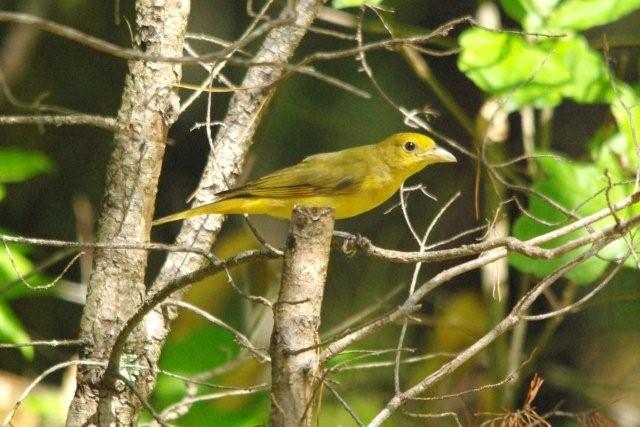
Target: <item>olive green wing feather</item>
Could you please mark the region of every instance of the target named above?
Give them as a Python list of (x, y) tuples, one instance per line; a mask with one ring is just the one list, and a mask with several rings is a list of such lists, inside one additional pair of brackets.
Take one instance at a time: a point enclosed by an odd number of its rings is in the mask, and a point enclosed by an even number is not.
[(286, 198), (344, 194), (352, 194), (359, 190), (366, 176), (366, 166), (360, 162), (355, 162), (351, 159), (343, 159), (335, 153), (310, 156), (298, 164), (274, 172), (238, 188), (219, 193), (220, 199), (239, 197), (279, 197)]

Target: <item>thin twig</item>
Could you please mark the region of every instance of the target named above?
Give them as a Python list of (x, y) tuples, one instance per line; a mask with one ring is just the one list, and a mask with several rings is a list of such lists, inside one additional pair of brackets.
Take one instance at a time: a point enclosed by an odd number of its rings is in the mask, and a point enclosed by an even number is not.
[(48, 283), (41, 285), (33, 285), (28, 282), (23, 276), (20, 271), (13, 256), (11, 251), (6, 241), (3, 240), (3, 244), (8, 258), (10, 262), (11, 266), (21, 283), (31, 290), (35, 290), (39, 291), (48, 289), (53, 287), (63, 278), (66, 273), (80, 257), (84, 255), (84, 252), (80, 252), (73, 257), (67, 264), (60, 274), (57, 275), (53, 280)]
[(322, 384), (331, 392), (341, 405), (349, 414), (358, 426), (363, 427), (366, 425), (362, 421), (357, 415), (353, 409), (348, 403), (337, 391), (327, 380)]
[(37, 385), (49, 375), (59, 370), (72, 366), (82, 365), (85, 366), (101, 367), (105, 366), (105, 363), (100, 361), (86, 360), (73, 360), (59, 363), (47, 369), (30, 383), (21, 394), (11, 410), (7, 414), (2, 423), (2, 427), (8, 427), (12, 425), (12, 421), (19, 407), (30, 394)]
[(262, 363), (270, 361), (270, 357), (266, 352), (255, 347), (247, 337), (243, 334), (223, 321), (203, 310), (189, 303), (181, 301), (167, 301), (165, 305), (173, 305), (193, 312), (204, 318), (214, 324), (221, 327), (232, 334), (238, 344), (247, 350), (256, 357), (258, 361)]
[(0, 126), (31, 125), (52, 125), (57, 127), (64, 126), (70, 126), (87, 125), (108, 130), (114, 132), (118, 130), (118, 126), (117, 122), (114, 118), (94, 115), (82, 114), (68, 114), (66, 115), (35, 115), (13, 116), (0, 116)]
[(79, 346), (84, 344), (81, 340), (77, 339), (55, 339), (53, 340), (38, 340), (20, 343), (0, 343), (0, 349), (13, 349), (25, 347), (35, 347), (39, 346), (48, 347)]

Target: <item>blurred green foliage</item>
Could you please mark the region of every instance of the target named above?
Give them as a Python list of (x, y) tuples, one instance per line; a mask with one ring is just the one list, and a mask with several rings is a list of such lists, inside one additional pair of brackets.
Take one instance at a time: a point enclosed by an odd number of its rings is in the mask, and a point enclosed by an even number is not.
[(533, 106), (537, 108), (558, 106), (565, 98), (582, 103), (608, 102), (613, 99), (613, 91), (607, 73), (607, 68), (601, 54), (590, 48), (583, 36), (565, 37), (558, 39), (546, 39), (538, 43), (527, 41), (523, 35), (491, 32), (478, 28), (473, 28), (464, 32), (460, 38), (461, 53), (458, 64), (460, 69), (484, 91), (496, 96), (505, 97), (507, 109), (513, 111), (523, 106)]
[[(515, 165), (513, 174), (560, 204), (583, 215), (607, 206), (603, 192), (582, 206), (584, 199), (607, 187), (606, 169), (616, 184), (610, 194), (614, 200), (629, 192), (637, 163), (638, 84), (638, 1), (618, 0), (502, 0), (503, 27), (554, 35), (549, 37), (462, 27), (428, 45), (434, 48), (461, 46), (460, 56), (425, 57), (431, 72), (465, 113), (473, 118), (486, 98), (500, 97), (510, 112), (511, 133), (503, 148), (510, 157), (522, 154), (518, 110), (523, 107), (554, 109), (550, 144), (535, 152), (557, 156), (536, 159), (537, 174), (530, 176)], [(638, 393), (625, 386), (638, 383), (637, 355), (640, 350), (640, 329), (637, 324), (637, 270), (628, 267), (579, 315), (567, 318), (556, 330), (551, 322), (528, 325), (523, 353), (538, 349), (533, 367), (524, 367), (512, 404), (500, 404), (504, 386), (452, 400), (409, 404), (410, 411), (459, 411), (466, 426), (478, 421), (475, 413), (519, 406), (526, 394), (528, 375), (535, 369), (547, 380), (535, 404), (542, 412), (564, 402), (563, 409), (582, 411), (598, 406), (607, 412), (614, 397), (632, 403)], [(112, 136), (103, 131), (84, 128), (3, 127), (0, 136), (0, 224), (15, 234), (76, 240), (79, 226), (71, 205), (76, 194), (86, 196), (98, 213)], [(373, 97), (367, 101), (306, 76), (294, 75), (280, 86), (259, 127), (246, 172), (249, 179), (296, 162), (307, 155), (375, 142), (388, 134), (405, 129), (401, 116), (381, 98), (353, 58), (315, 63), (317, 69), (369, 91)], [(88, 113), (116, 115), (126, 63), (47, 34), (41, 34), (23, 72), (10, 85), (19, 99), (40, 101), (47, 92), (46, 102)], [(480, 293), (481, 274), (473, 272), (432, 293), (409, 327), (406, 341), (407, 355), (462, 350), (492, 326), (487, 300)], [(323, 332), (331, 331), (347, 318), (378, 303), (394, 286), (404, 285), (400, 293), (379, 308), (383, 312), (403, 300), (413, 268), (335, 254), (331, 262), (323, 314)], [(0, 340), (14, 342), (36, 337), (75, 337), (82, 306), (68, 299), (61, 285), (45, 293), (14, 285), (0, 296)], [(433, 166), (409, 183), (425, 183), (438, 202), (412, 193), (408, 212), (421, 233), (446, 201), (460, 188), (462, 196), (447, 212), (432, 233), (432, 243), (483, 223), (474, 218), (473, 195), (476, 162), (462, 157), (455, 167)], [(157, 216), (182, 209), (195, 186), (209, 147), (202, 130), (189, 131), (194, 123), (203, 121), (206, 103), (200, 99), (171, 130), (158, 196)], [(222, 368), (240, 351), (230, 335), (187, 313), (181, 313), (161, 357), (161, 368), (186, 375)], [(414, 75), (406, 60), (394, 50), (379, 50), (366, 55), (376, 77), (393, 99), (412, 110), (427, 106), (440, 112), (430, 124), (472, 150), (475, 145), (433, 91)], [(222, 274), (195, 286), (186, 298), (244, 332), (259, 331), (252, 339), (264, 348), (269, 344), (269, 325), (259, 326), (258, 309), (233, 293)], [(388, 19), (397, 35), (423, 34), (451, 19), (476, 13), (479, 1), (387, 0), (375, 3), (396, 11)], [(64, 0), (36, 10), (52, 19), (126, 47), (131, 44), (127, 25), (115, 25), (113, 3), (84, 0)], [(176, 424), (183, 426), (252, 426), (267, 422), (269, 395), (263, 393), (195, 404)], [(335, 375), (336, 388), (365, 422), (378, 412), (393, 394), (393, 368), (388, 365), (374, 370), (353, 370)], [(193, 3), (190, 30), (233, 40), (249, 23), (244, 1), (217, 0)], [(340, 221), (337, 228), (371, 237), (377, 245), (403, 250), (416, 250), (399, 209), (383, 214), (390, 204), (355, 219)], [(73, 350), (24, 348), (22, 359), (16, 351), (0, 351), (0, 368), (29, 377), (73, 355)], [(491, 382), (491, 359), (483, 352), (431, 392), (446, 394)], [(271, 297), (277, 292), (279, 264), (272, 262), (235, 270), (233, 276), (240, 288)], [(515, 256), (511, 258), (510, 297), (503, 302), (506, 306), (535, 280), (572, 255), (550, 263)], [(626, 248), (616, 243), (572, 273), (560, 285), (562, 290), (595, 281)], [(242, 387), (269, 381), (267, 368), (250, 360), (206, 381), (226, 387)], [(222, 258), (257, 244), (239, 219), (228, 221), (213, 252)], [(186, 395), (184, 382), (160, 374), (151, 404), (160, 411)], [(354, 42), (309, 33), (296, 56), (298, 60), (311, 53), (353, 47)], [(319, 425), (352, 425), (348, 414), (330, 392), (323, 390)], [(10, 244), (15, 261), (23, 275), (51, 255), (51, 251)], [(450, 356), (407, 364), (401, 372), (403, 386), (412, 385), (441, 365)], [(528, 238), (553, 229), (522, 214), (514, 219), (512, 231), (518, 238)], [(399, 328), (390, 326), (353, 349), (396, 348)], [(535, 196), (529, 197), (526, 209), (534, 216), (553, 223), (567, 219)], [(284, 222), (256, 219), (262, 235), (275, 244), (281, 244), (287, 227)], [(54, 400), (36, 398), (21, 410), (53, 414), (51, 424), (61, 423)], [(386, 29), (371, 12), (364, 17), (365, 42), (386, 37)], [(0, 288), (17, 277), (0, 246)], [(363, 0), (335, 0), (332, 5), (354, 18)], [(214, 95), (212, 120), (222, 119), (228, 95)], [(153, 241), (172, 241), (177, 225), (154, 230)], [(184, 67), (185, 82), (200, 82), (206, 74), (196, 67)], [(400, 414), (389, 421), (390, 426), (425, 425)], [(424, 265), (419, 280), (425, 280), (449, 265)], [(74, 266), (64, 278), (81, 289), (81, 270)], [(119, 2), (121, 16), (133, 22), (133, 2)], [(24, 110), (2, 100), (1, 114), (25, 114)], [(230, 68), (226, 77), (239, 84), (244, 67)], [(393, 353), (364, 358), (362, 362), (391, 362)], [(163, 259), (153, 253), (148, 277), (153, 277)], [(318, 22), (319, 26), (352, 33), (354, 29)], [(608, 59), (601, 46), (604, 33), (611, 42)], [(222, 389), (201, 385), (197, 394), (215, 393)], [(47, 382), (57, 391), (62, 377), (53, 375)], [(47, 276), (56, 276), (65, 266), (47, 268)], [(355, 358), (354, 353), (332, 360), (332, 365)], [(24, 2), (12, 1), (6, 9), (23, 9)], [(2, 42), (12, 29), (4, 25), (0, 27)], [(551, 305), (542, 301), (533, 310), (546, 311)], [(47, 277), (30, 277), (29, 283), (44, 283)], [(193, 42), (202, 53), (214, 48)], [(620, 214), (625, 217), (638, 211), (634, 208)]]
[(9, 147), (0, 147), (0, 202), (6, 193), (4, 184), (21, 182), (40, 174), (51, 172), (53, 168), (51, 160), (45, 154), (35, 151), (30, 151), (22, 149)]
[[(42, 173), (49, 173), (54, 169), (51, 160), (41, 152), (9, 147), (0, 147), (0, 203), (6, 194), (5, 184), (22, 182)], [(11, 299), (27, 294), (29, 290), (26, 290), (21, 283), (17, 288), (22, 292), (8, 292), (4, 289), (0, 298), (0, 341), (14, 343), (28, 342), (30, 338), (22, 323), (16, 316), (8, 304)], [(0, 250), (0, 284), (20, 279), (20, 275), (26, 274), (33, 269), (33, 265), (26, 255), (28, 247), (11, 244), (5, 244)], [(34, 348), (26, 346), (20, 348), (21, 355), (32, 361), (34, 354)]]
[[(549, 157), (536, 159), (542, 175), (531, 187), (568, 210), (582, 216), (607, 208), (608, 200), (617, 201), (633, 192), (633, 182), (621, 184), (634, 176), (638, 157), (637, 148), (639, 133), (631, 123), (639, 123), (640, 113), (636, 107), (640, 100), (631, 86), (621, 81), (614, 80), (603, 55), (589, 46), (586, 37), (569, 31), (556, 37), (494, 32), (472, 27), (458, 37), (462, 49), (457, 66), (483, 91), (503, 99), (508, 110), (515, 111), (525, 106), (538, 108), (555, 107), (567, 99), (580, 103), (609, 104), (622, 134), (601, 143), (599, 149), (591, 152), (593, 163), (568, 163)], [(613, 7), (609, 1), (554, 1), (517, 0), (502, 2), (508, 13), (523, 24), (526, 31), (537, 31), (552, 34), (572, 29), (582, 30), (614, 20), (640, 6), (640, 2), (631, 1), (617, 3)], [(514, 222), (513, 234), (524, 241), (554, 229), (567, 219), (567, 215), (536, 195), (529, 196), (529, 214), (522, 213)], [(565, 275), (579, 284), (588, 284), (598, 279), (610, 264), (608, 260), (625, 256), (629, 249), (625, 242), (615, 242), (603, 249), (599, 254)], [(584, 250), (580, 248), (554, 260), (532, 260), (518, 253), (510, 257), (512, 265), (524, 272), (533, 273), (540, 277), (546, 276)], [(578, 231), (552, 241), (547, 247), (555, 247), (588, 233), (587, 229)], [(598, 222), (596, 229), (612, 225), (614, 219)], [(634, 268), (636, 263), (631, 257), (625, 265)], [(637, 214), (640, 209), (628, 209), (627, 214)], [(612, 183), (605, 182), (605, 173), (609, 173)], [(610, 13), (601, 13), (605, 7)], [(612, 156), (616, 151), (620, 156)]]
[[(608, 190), (609, 184), (604, 178), (604, 172), (607, 168), (590, 163), (561, 161), (556, 158), (538, 158), (537, 163), (545, 177), (531, 187), (563, 206), (570, 209), (580, 216), (587, 216), (608, 207), (607, 197), (618, 201), (633, 192), (633, 183), (613, 186)], [(529, 197), (528, 215), (523, 214), (517, 218), (513, 226), (513, 234), (519, 238), (525, 240), (551, 231), (565, 223), (566, 216), (541, 198), (534, 195)], [(598, 279), (607, 269), (611, 261), (625, 256), (629, 249), (624, 241), (615, 241), (599, 252), (599, 256), (590, 258), (574, 269), (566, 274), (567, 278), (577, 283), (586, 285)], [(533, 273), (540, 277), (546, 276), (585, 250), (580, 248), (553, 260), (534, 260), (516, 253), (510, 257), (512, 265), (524, 272)], [(552, 241), (544, 247), (550, 248), (562, 245), (590, 233), (586, 229), (580, 229)], [(640, 213), (640, 207), (635, 205), (620, 213), (619, 218), (625, 218)], [(598, 230), (615, 224), (613, 217), (595, 223), (593, 229)], [(621, 182), (625, 177), (617, 174), (610, 169), (612, 182)], [(635, 269), (635, 260), (629, 257), (625, 265)], [(598, 196), (593, 197), (596, 191)]]
[(623, 0), (617, 1), (601, 0), (500, 0), (506, 13), (521, 24), (526, 31), (534, 32), (540, 30), (583, 30), (615, 21), (639, 8), (640, 0)]

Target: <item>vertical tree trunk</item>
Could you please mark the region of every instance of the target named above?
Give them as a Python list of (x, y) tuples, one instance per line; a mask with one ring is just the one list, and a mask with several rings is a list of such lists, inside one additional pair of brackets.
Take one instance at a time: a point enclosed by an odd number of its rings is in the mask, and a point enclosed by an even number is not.
[[(136, 61), (130, 62), (118, 118), (119, 129), (114, 136), (114, 149), (107, 169), (106, 188), (98, 228), (98, 241), (103, 242), (148, 242), (157, 186), (168, 129), (175, 120), (179, 107), (179, 99), (172, 86), (181, 79), (181, 65)], [(118, 250), (96, 250), (93, 269), (89, 283), (87, 299), (82, 318), (80, 336), (86, 343), (80, 356), (85, 359), (107, 360), (115, 337), (123, 324), (136, 310), (146, 294), (144, 278), (148, 254), (144, 251)], [(68, 414), (67, 424), (71, 426), (90, 425), (135, 425), (141, 403), (131, 391), (119, 381), (112, 388), (102, 383), (103, 372), (94, 368), (80, 368), (77, 377), (77, 389)], [(190, 0), (137, 0), (136, 5), (136, 31), (134, 41), (137, 48), (150, 54), (166, 56), (181, 56), (190, 6)], [(129, 376), (141, 393), (147, 394), (152, 373), (142, 370), (134, 372)], [(144, 350), (131, 345), (130, 363), (144, 365), (146, 360)]]
[(311, 426), (313, 401), (320, 374), (319, 350), (315, 348), (298, 353), (297, 350), (315, 346), (319, 343), (318, 330), (320, 323), (320, 315), (334, 222), (334, 211), (328, 208), (318, 208), (296, 207), (293, 214), (283, 264), (283, 275), (278, 300), (274, 308), (274, 325), (271, 339), (272, 383), (271, 425), (279, 427), (298, 426)]
[[(234, 184), (250, 147), (254, 133), (263, 114), (277, 87), (277, 83), (284, 73), (284, 67), (289, 61), (306, 32), (316, 16), (324, 0), (297, 0), (294, 5), (293, 22), (275, 27), (269, 31), (253, 60), (273, 64), (268, 66), (256, 66), (249, 69), (240, 86), (251, 89), (236, 92), (231, 99), (228, 110), (215, 140), (195, 196), (194, 205), (204, 204), (212, 200), (216, 192), (223, 190)], [(176, 241), (177, 244), (206, 250), (210, 249), (222, 225), (224, 217), (219, 214), (185, 220)], [(166, 338), (170, 330), (170, 322), (175, 316), (175, 310), (168, 308), (157, 308), (146, 316), (143, 329), (146, 333), (144, 345), (148, 352), (147, 361), (155, 367)], [(174, 252), (169, 254), (158, 277), (151, 287), (150, 292), (160, 289), (169, 281), (180, 275), (187, 274), (204, 266), (208, 261), (197, 255)], [(282, 20), (292, 15), (291, 10), (283, 10), (277, 19)], [(179, 299), (181, 294), (177, 293), (171, 297)]]

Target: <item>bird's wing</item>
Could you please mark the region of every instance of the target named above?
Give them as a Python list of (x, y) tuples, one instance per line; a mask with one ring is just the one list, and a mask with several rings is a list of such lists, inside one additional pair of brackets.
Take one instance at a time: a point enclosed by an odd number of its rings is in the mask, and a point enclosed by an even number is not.
[(293, 166), (281, 169), (238, 188), (217, 194), (222, 199), (237, 197), (307, 197), (327, 195), (346, 194), (357, 192), (365, 178), (367, 170), (365, 165), (352, 159), (344, 160), (330, 153), (312, 156)]

